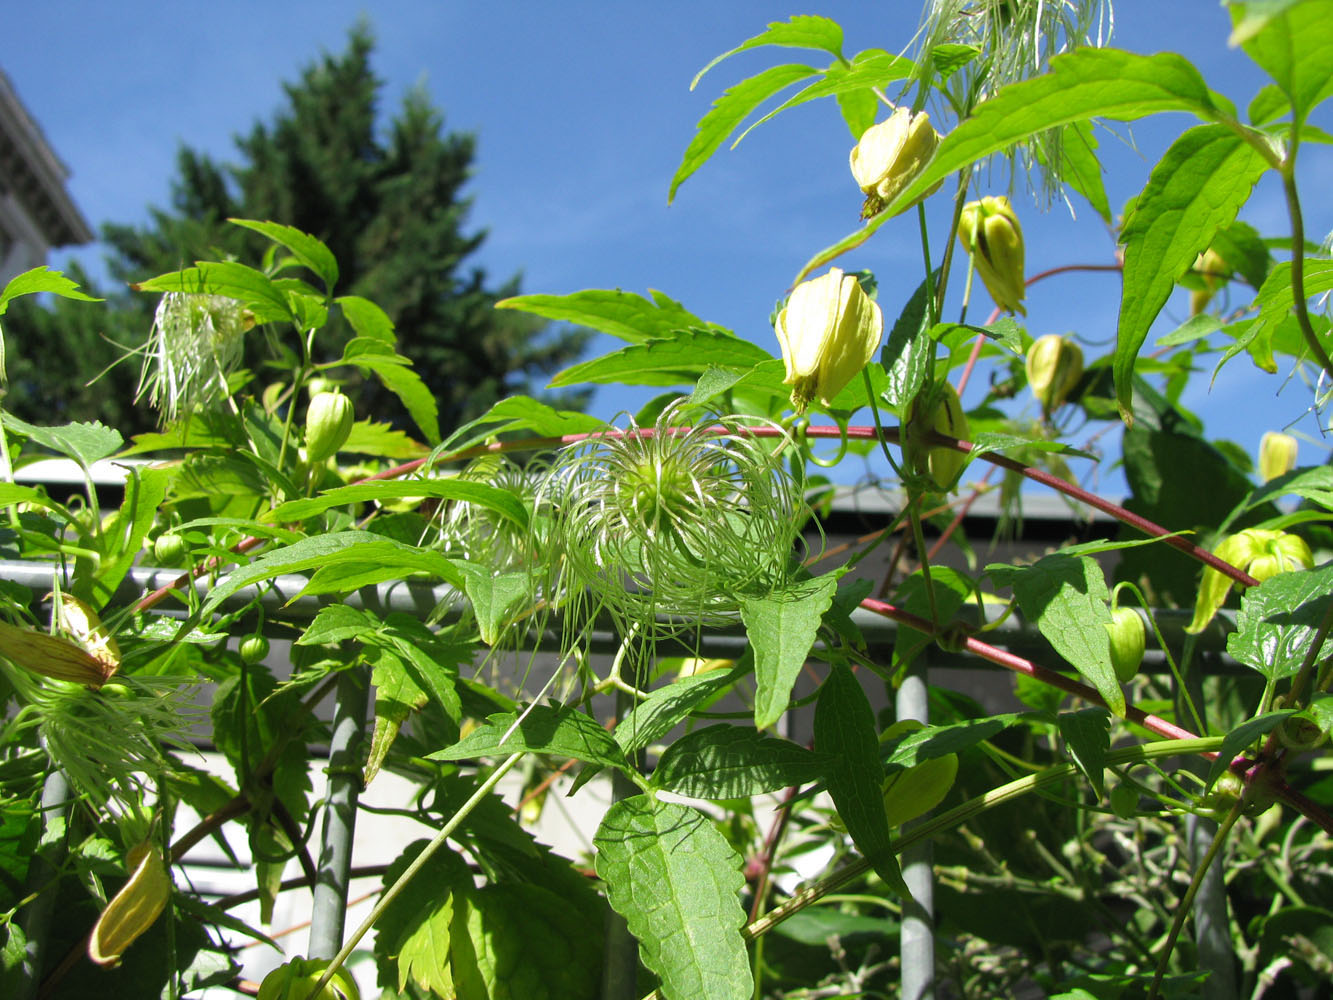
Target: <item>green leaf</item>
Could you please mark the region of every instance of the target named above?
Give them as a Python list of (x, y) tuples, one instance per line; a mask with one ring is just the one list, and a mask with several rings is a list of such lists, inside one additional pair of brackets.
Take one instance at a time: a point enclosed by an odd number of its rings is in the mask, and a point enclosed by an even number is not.
[(0, 294), (0, 315), (4, 314), (10, 301), (22, 295), (48, 293), (75, 300), (94, 302), (103, 300), (88, 295), (78, 290), (77, 283), (45, 265), (41, 265), (17, 275), (9, 280)]
[(1227, 650), (1235, 659), (1252, 667), (1271, 680), (1293, 676), (1297, 673), (1306, 657), (1333, 600), (1333, 562), (1313, 569), (1280, 573), (1245, 591), (1236, 618), (1236, 631), (1228, 636)]
[(462, 760), (491, 755), (519, 752), (546, 753), (596, 764), (624, 769), (628, 767), (624, 754), (611, 735), (588, 716), (576, 710), (536, 704), (521, 713), (501, 713), (490, 716), (487, 721), (458, 743), (428, 755), (431, 760)]
[(133, 285), (136, 291), (174, 292), (192, 294), (214, 294), (236, 299), (250, 308), (260, 323), (287, 320), (293, 318), (286, 294), (269, 278), (260, 271), (234, 261), (219, 262), (201, 261), (193, 267), (162, 275)]
[(404, 544), (385, 537), (359, 531), (343, 531), (306, 538), (296, 543), (263, 553), (250, 563), (231, 572), (210, 591), (201, 608), (201, 614), (206, 615), (218, 608), (228, 597), (245, 587), (289, 573), (348, 562), (377, 564), (387, 567), (396, 567), (403, 576), (418, 572), (434, 575), (462, 590), (464, 583), (462, 574), (451, 560), (439, 553)]
[(1248, 56), (1264, 69), (1288, 98), (1297, 121), (1302, 121), (1315, 106), (1333, 91), (1333, 82), (1327, 69), (1333, 62), (1333, 18), (1326, 2), (1306, 1), (1275, 6), (1267, 3), (1232, 3), (1233, 45), (1238, 40)]
[(609, 904), (626, 919), (630, 931), (639, 942), (642, 962), (659, 977), (666, 1000), (749, 1000), (754, 990), (745, 943), (740, 930), (747, 920), (738, 895), (746, 883), (741, 873), (741, 859), (703, 813), (677, 804), (654, 801), (641, 794), (613, 804), (594, 837), (596, 872), (606, 883)]
[(7, 412), (3, 416), (3, 424), (8, 431), (19, 433), (33, 443), (74, 459), (86, 469), (94, 463), (115, 453), (124, 442), (119, 432), (98, 422), (86, 423), (73, 423), (50, 427), (32, 425)]
[(691, 82), (690, 89), (694, 89), (702, 78), (710, 69), (731, 56), (748, 50), (764, 46), (774, 46), (823, 50), (835, 56), (840, 56), (843, 37), (842, 28), (833, 20), (819, 16), (806, 15), (794, 15), (786, 22), (770, 22), (765, 31), (748, 39), (740, 45), (716, 57), (697, 73)]
[(496, 403), (486, 414), (473, 423), (480, 424), (498, 423), (502, 426), (489, 429), (486, 434), (493, 435), (520, 430), (525, 430), (542, 437), (560, 437), (568, 435), (593, 432), (607, 428), (605, 422), (589, 414), (567, 410), (557, 410), (530, 397), (518, 395), (509, 397)]
[(1257, 150), (1230, 129), (1218, 124), (1192, 128), (1180, 136), (1157, 164), (1123, 228), (1124, 261), (1122, 295), (1113, 367), (1118, 401), (1123, 418), (1130, 419), (1131, 379), (1138, 353), (1151, 325), (1180, 279), (1212, 240), (1215, 233), (1231, 224), (1269, 164)]
[(703, 799), (726, 799), (747, 797), (799, 785), (822, 778), (830, 762), (824, 755), (814, 753), (789, 740), (767, 737), (758, 731), (732, 725), (720, 724), (697, 730), (674, 742), (662, 756), (652, 776), (652, 786), (679, 794)]
[(918, 286), (895, 322), (881, 351), (880, 363), (888, 375), (889, 382), (883, 396), (890, 405), (902, 411), (915, 397), (925, 381), (933, 351), (930, 337), (929, 302), (939, 278), (939, 270)]
[(1021, 719), (1017, 712), (941, 726), (929, 726), (910, 732), (892, 744), (884, 762), (884, 770), (889, 773), (912, 767), (929, 760), (961, 752), (982, 741), (988, 740)]
[(295, 641), (295, 645), (317, 645), (342, 641), (377, 634), (383, 625), (382, 620), (371, 612), (357, 609), (341, 604), (332, 604), (320, 610), (302, 635)]
[(758, 347), (729, 333), (710, 330), (681, 330), (666, 338), (647, 340), (564, 370), (552, 378), (549, 384), (553, 388), (583, 383), (603, 384), (607, 383), (668, 386), (694, 383), (709, 366), (747, 370), (759, 363), (772, 360), (772, 356)]
[(813, 723), (815, 750), (828, 756), (832, 763), (827, 772), (827, 788), (854, 844), (883, 880), (904, 898), (909, 896), (893, 851), (881, 790), (885, 775), (880, 760), (874, 714), (858, 680), (846, 666), (834, 665), (819, 692)]
[(587, 290), (563, 296), (539, 294), (512, 297), (496, 302), (496, 308), (520, 310), (553, 320), (579, 324), (632, 343), (663, 337), (684, 329), (717, 329), (686, 310), (677, 302), (654, 290), (652, 302), (638, 295), (617, 290)]
[(828, 574), (811, 580), (803, 581), (759, 599), (745, 598), (741, 599), (741, 617), (755, 655), (756, 692), (754, 714), (756, 728), (764, 729), (776, 723), (787, 710), (793, 686), (815, 640), (822, 616), (830, 607), (837, 584), (837, 574)]
[(1061, 713), (1057, 720), (1060, 732), (1076, 765), (1089, 781), (1099, 800), (1104, 794), (1105, 757), (1110, 745), (1109, 715), (1103, 708), (1089, 708), (1074, 712)]
[(408, 359), (367, 354), (362, 354), (352, 358), (344, 359), (363, 370), (373, 371), (384, 385), (397, 396), (430, 444), (437, 444), (441, 441), (438, 420), (438, 409), (434, 396), (419, 375), (405, 363)]
[(679, 186), (705, 163), (748, 115), (761, 103), (777, 92), (797, 81), (820, 73), (815, 67), (797, 64), (784, 64), (772, 67), (725, 90), (699, 122), (696, 131), (671, 181), (668, 196), (668, 204), (672, 202)]
[(1066, 183), (1085, 197), (1104, 222), (1111, 223), (1111, 211), (1102, 179), (1102, 167), (1096, 155), (1098, 145), (1090, 123), (1084, 121), (1072, 123), (1064, 127), (1060, 146), (1063, 166), (1060, 173)]
[(1257, 740), (1268, 733), (1284, 720), (1296, 712), (1292, 709), (1284, 709), (1267, 713), (1249, 720), (1227, 733), (1217, 754), (1210, 766), (1205, 780), (1207, 786), (1211, 786), (1216, 779), (1229, 767), (1234, 758), (1244, 751)]
[(638, 704), (614, 729), (614, 738), (626, 756), (660, 739), (698, 707), (723, 692), (749, 671), (748, 667), (738, 666), (732, 669), (715, 669), (685, 677), (651, 693), (648, 698)]
[[(396, 990), (402, 994), (410, 983), (420, 989), (444, 997), (456, 996), (449, 955), (455, 909), (465, 907), (467, 898), (473, 890), (473, 878), (461, 856), (448, 850), (434, 852), (417, 874), (389, 904), (376, 922), (374, 949), (380, 967), (396, 977)], [(385, 874), (383, 883), (386, 890), (395, 883), (426, 845), (426, 841), (418, 840), (404, 849)]]
[(514, 613), (532, 600), (533, 580), (527, 571), (516, 571), (497, 573), (489, 566), (460, 562), (459, 566), (466, 580), (465, 591), (475, 613), (482, 641), (492, 646), (498, 642), (507, 625), (511, 623)]
[(1096, 460), (1098, 456), (1059, 441), (1041, 438), (1034, 438), (1002, 432), (979, 432), (973, 437), (971, 455), (976, 456), (993, 452), (1004, 452), (1010, 449), (1034, 450)]
[(1316, 466), (1296, 469), (1272, 480), (1255, 489), (1245, 503), (1245, 510), (1250, 510), (1265, 503), (1271, 502), (1290, 495), (1297, 495), (1333, 509), (1333, 466)]
[(102, 532), (106, 547), (96, 570), (92, 592), (94, 608), (99, 610), (107, 604), (128, 572), (141, 555), (143, 543), (163, 502), (173, 473), (167, 467), (131, 468), (126, 483), (123, 504)]
[(355, 422), (349, 435), (339, 451), (346, 454), (356, 454), (389, 459), (408, 460), (423, 457), (428, 453), (428, 449), (405, 433), (385, 423), (362, 420)]
[(1123, 718), (1125, 710), (1124, 695), (1111, 663), (1109, 635), (1105, 627), (1111, 620), (1109, 605), (1110, 595), (1098, 563), (1088, 557), (1071, 557), (1057, 553), (1026, 567), (992, 564), (985, 568), (997, 585), (1012, 587), (1023, 614), (1036, 625), (1058, 654), (1071, 664), (1102, 696), (1114, 714)]
[[(948, 567), (932, 565), (931, 570), (934, 598), (933, 606), (925, 585), (924, 576), (920, 570), (915, 571), (902, 585), (895, 596), (895, 602), (906, 611), (930, 621), (932, 606), (941, 624), (947, 624), (976, 589), (976, 584), (965, 574)], [(895, 673), (904, 669), (926, 648), (934, 643), (934, 636), (919, 631), (907, 625), (900, 625), (894, 636), (894, 645), (891, 663)]]
[(337, 282), (339, 271), (335, 257), (326, 245), (317, 238), (294, 227), (273, 222), (233, 218), (229, 218), (229, 222), (258, 233), (289, 250), (298, 261), (318, 276), (330, 293)]
[(494, 511), (524, 529), (528, 524), (527, 510), (514, 494), (504, 489), (458, 478), (424, 480), (380, 480), (333, 488), (315, 497), (289, 501), (263, 514), (264, 521), (287, 523), (302, 521), (329, 509), (355, 503), (392, 501), (408, 498), (438, 498), (474, 504)]
[[(1282, 261), (1272, 267), (1260, 287), (1256, 301), (1259, 309), (1259, 315), (1246, 332), (1248, 339), (1266, 342), (1271, 340), (1275, 332), (1291, 315), (1295, 302), (1292, 286), (1292, 266), (1290, 261)], [(1305, 294), (1308, 298), (1333, 290), (1333, 260), (1306, 256), (1303, 260), (1302, 274)], [(1276, 371), (1276, 365), (1272, 363), (1270, 350), (1268, 366), (1261, 365), (1265, 370)]]
[(350, 295), (336, 298), (334, 302), (340, 307), (346, 320), (359, 337), (381, 341), (391, 346), (396, 343), (393, 323), (390, 317), (374, 302), (359, 296)]

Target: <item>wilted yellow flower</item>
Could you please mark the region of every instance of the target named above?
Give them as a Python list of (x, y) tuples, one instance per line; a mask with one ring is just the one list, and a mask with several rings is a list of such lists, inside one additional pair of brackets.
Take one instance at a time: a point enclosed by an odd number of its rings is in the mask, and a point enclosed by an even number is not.
[(1259, 451), (1259, 472), (1261, 481), (1265, 483), (1290, 471), (1295, 467), (1297, 461), (1298, 443), (1294, 437), (1283, 433), (1270, 431), (1264, 434), (1261, 440)]
[(868, 297), (855, 277), (835, 267), (823, 276), (805, 281), (795, 288), (776, 320), (776, 331), (786, 369), (784, 384), (792, 386), (791, 401), (797, 412), (803, 412), (812, 398), (818, 397), (826, 406), (869, 362), (882, 337), (883, 319), (880, 307)]
[(34, 673), (66, 681), (99, 687), (116, 671), (116, 663), (92, 655), (83, 648), (64, 638), (31, 629), (0, 623), (0, 653), (19, 666)]
[[(1225, 539), (1213, 552), (1217, 557), (1246, 572), (1260, 582), (1283, 572), (1313, 568), (1313, 556), (1306, 542), (1300, 537), (1277, 530), (1252, 528), (1243, 530)], [(1197, 633), (1204, 629), (1224, 602), (1233, 584), (1232, 579), (1210, 566), (1205, 566), (1191, 623), (1186, 627), (1186, 632)]]
[[(877, 213), (916, 179), (933, 157), (940, 138), (925, 112), (914, 114), (906, 106), (899, 106), (889, 118), (867, 129), (850, 153), (851, 170), (861, 191), (867, 195), (860, 217), (867, 218)], [(903, 206), (904, 210), (939, 189), (942, 179), (907, 205)]]
[(164, 909), (170, 895), (171, 880), (162, 856), (150, 842), (143, 842), (129, 852), (128, 861), (132, 871), (131, 877), (107, 904), (90, 935), (88, 947), (91, 960), (100, 965), (112, 965), (118, 962), (124, 951), (140, 936), (149, 929)]
[(1037, 339), (1029, 348), (1026, 361), (1026, 371), (1030, 386), (1035, 396), (1041, 403), (1044, 412), (1048, 413), (1061, 405), (1082, 376), (1083, 370), (1083, 357), (1081, 349), (1071, 338), (1050, 334)]
[(1001, 309), (1026, 315), (1022, 302), (1025, 294), (1024, 245), (1021, 227), (1008, 198), (1004, 196), (989, 196), (965, 205), (960, 217), (958, 236), (964, 248), (969, 254), (991, 297)]

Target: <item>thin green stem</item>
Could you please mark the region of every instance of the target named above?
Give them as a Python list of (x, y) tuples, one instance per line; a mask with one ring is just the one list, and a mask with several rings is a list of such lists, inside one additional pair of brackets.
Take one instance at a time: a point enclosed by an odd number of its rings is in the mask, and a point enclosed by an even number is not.
[(386, 909), (437, 851), (444, 846), (448, 839), (474, 809), (486, 799), (505, 774), (523, 758), (527, 751), (519, 751), (506, 758), (462, 805), (382, 896), (361, 924), (348, 938), (304, 1000), (314, 1000), (342, 966), (360, 941), (376, 923)]
[(1304, 277), (1304, 250), (1305, 238), (1303, 218), (1292, 166), (1293, 156), (1289, 155), (1281, 170), (1282, 181), (1292, 230), (1291, 283), (1295, 314), (1307, 346), (1326, 374), (1333, 378), (1333, 361), (1319, 341), (1310, 321), (1307, 307)]

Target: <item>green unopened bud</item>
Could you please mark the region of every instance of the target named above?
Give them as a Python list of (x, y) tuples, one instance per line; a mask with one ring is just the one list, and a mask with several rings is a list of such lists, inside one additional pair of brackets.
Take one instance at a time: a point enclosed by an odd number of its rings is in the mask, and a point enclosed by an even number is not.
[[(862, 219), (875, 215), (916, 179), (933, 157), (940, 138), (925, 112), (914, 114), (906, 106), (900, 106), (884, 121), (872, 126), (865, 131), (850, 155), (851, 170), (860, 189), (867, 196), (861, 214)], [(941, 181), (922, 193), (920, 197), (903, 206), (902, 211), (938, 190)]]
[(1265, 483), (1290, 471), (1295, 467), (1297, 461), (1298, 443), (1294, 437), (1283, 433), (1270, 431), (1264, 434), (1260, 443), (1258, 464), (1261, 481)]
[[(1313, 568), (1313, 556), (1306, 542), (1298, 536), (1275, 530), (1254, 528), (1243, 530), (1225, 539), (1213, 552), (1218, 558), (1262, 581), (1283, 572)], [(1191, 623), (1186, 628), (1186, 632), (1197, 633), (1202, 631), (1225, 601), (1233, 583), (1232, 579), (1209, 565), (1204, 569)]]
[(1203, 288), (1192, 291), (1190, 301), (1190, 312), (1191, 316), (1201, 313), (1218, 289), (1230, 279), (1231, 269), (1216, 250), (1210, 248), (1196, 258), (1193, 270), (1203, 283)]
[(964, 248), (969, 254), (991, 297), (1002, 310), (1026, 314), (1022, 302), (1025, 295), (1024, 245), (1020, 224), (1007, 196), (989, 196), (964, 206), (959, 222), (958, 237)]
[(1120, 683), (1127, 683), (1136, 675), (1143, 659), (1146, 645), (1146, 633), (1142, 618), (1133, 608), (1119, 607), (1112, 611), (1112, 622), (1104, 624), (1109, 634), (1112, 666)]
[(948, 491), (953, 488), (968, 457), (966, 453), (943, 446), (929, 447), (924, 440), (931, 430), (962, 440), (970, 440), (969, 424), (956, 390), (947, 382), (931, 393), (919, 393), (910, 406), (902, 428), (902, 446), (909, 471), (926, 474), (940, 490)]
[(307, 411), (305, 433), (307, 459), (312, 465), (324, 461), (336, 453), (349, 438), (355, 419), (354, 409), (351, 400), (340, 392), (321, 392), (312, 397)]
[(784, 384), (792, 386), (791, 401), (797, 412), (803, 412), (812, 398), (818, 397), (826, 406), (867, 364), (881, 341), (883, 326), (882, 310), (866, 294), (855, 277), (835, 267), (825, 275), (802, 283), (795, 288), (776, 320), (776, 331), (786, 369)]
[(1036, 398), (1040, 401), (1044, 412), (1049, 413), (1062, 405), (1083, 374), (1083, 355), (1080, 347), (1071, 338), (1050, 334), (1037, 339), (1029, 348), (1026, 361), (1026, 371), (1030, 386)]
[(130, 878), (107, 904), (94, 927), (88, 942), (89, 958), (99, 965), (115, 965), (125, 950), (140, 936), (149, 929), (164, 909), (170, 895), (171, 879), (160, 852), (150, 843), (144, 842), (130, 851), (127, 859), (132, 870)]
[[(269, 973), (260, 984), (257, 1000), (304, 1000), (311, 997), (311, 991), (329, 964), (329, 960), (305, 959), (299, 956)], [(326, 985), (311, 1000), (360, 1000), (359, 990), (349, 971), (341, 965)]]

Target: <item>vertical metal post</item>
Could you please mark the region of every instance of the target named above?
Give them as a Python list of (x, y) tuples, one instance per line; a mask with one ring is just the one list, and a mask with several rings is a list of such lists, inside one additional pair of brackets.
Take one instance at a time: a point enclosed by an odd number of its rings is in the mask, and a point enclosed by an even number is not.
[[(935, 960), (933, 922), (933, 852), (929, 841), (924, 841), (907, 849), (900, 857), (902, 873), (916, 906), (904, 908), (900, 934), (901, 996), (904, 1000), (935, 1000)], [(897, 691), (895, 699), (896, 718), (900, 721), (911, 719), (929, 724), (927, 678), (930, 646), (920, 653)]]
[(58, 894), (58, 887), (55, 883), (62, 857), (65, 852), (65, 839), (62, 835), (58, 841), (46, 842), (57, 827), (64, 828), (71, 796), (71, 789), (64, 771), (54, 768), (46, 777), (41, 800), (43, 843), (30, 861), (26, 885), (28, 895), (34, 897), (20, 914), (19, 923), (25, 937), (25, 950), (15, 1000), (27, 1000), (36, 995), (45, 959), (48, 930)]
[(309, 940), (309, 958), (333, 958), (341, 948), (344, 932), (357, 804), (362, 782), (362, 737), (367, 713), (369, 683), (368, 666), (343, 670), (338, 679), (328, 770), (321, 848), (313, 897), (313, 909)]

